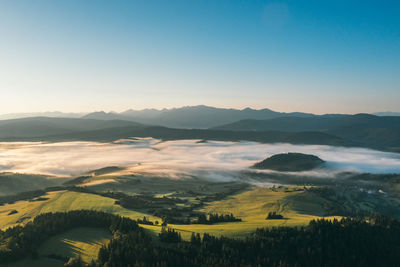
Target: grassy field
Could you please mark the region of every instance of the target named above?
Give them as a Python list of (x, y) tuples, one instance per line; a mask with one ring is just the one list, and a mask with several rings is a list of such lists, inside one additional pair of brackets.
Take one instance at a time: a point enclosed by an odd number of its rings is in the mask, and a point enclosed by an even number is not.
[[(142, 218), (145, 216), (151, 220), (157, 220), (161, 221), (160, 218), (139, 212), (126, 209), (118, 205), (114, 204), (116, 200), (98, 195), (84, 193), (65, 191), (57, 191), (55, 192), (50, 192), (43, 197), (49, 198), (48, 200), (31, 202), (27, 201), (19, 201), (13, 204), (8, 204), (0, 207), (0, 229), (4, 229), (19, 224), (23, 224), (31, 220), (36, 216), (42, 213), (53, 212), (63, 212), (82, 209), (96, 210), (128, 217), (133, 219)], [(18, 213), (7, 215), (15, 209)]]
[[(300, 226), (307, 225), (311, 219), (322, 218), (324, 211), (322, 207), (324, 199), (304, 197), (304, 188), (297, 187), (265, 188), (255, 187), (219, 201), (209, 202), (200, 211), (210, 213), (228, 214), (233, 213), (235, 217), (241, 218), (243, 222), (232, 222), (207, 225), (200, 224), (182, 225), (167, 225), (179, 231), (184, 239), (188, 240), (193, 232), (202, 234), (207, 233), (217, 236), (223, 236), (241, 238), (253, 232), (258, 228), (277, 226)], [(120, 215), (135, 219), (145, 216), (153, 221), (162, 219), (147, 214), (126, 209), (116, 204), (114, 199), (92, 194), (67, 191), (55, 191), (43, 196), (49, 199), (42, 201), (21, 201), (11, 204), (0, 206), (0, 227), (3, 229), (18, 224), (23, 224), (31, 220), (40, 213), (86, 209), (97, 210)], [(55, 254), (67, 257), (73, 257), (80, 254), (85, 262), (89, 262), (97, 257), (100, 247), (110, 239), (111, 235), (106, 229), (86, 228), (76, 228), (52, 237), (42, 244), (39, 250), (39, 258), (34, 260), (23, 260), (6, 266), (12, 267), (27, 266), (63, 266), (63, 262), (45, 257), (47, 255)], [(158, 234), (161, 230), (161, 226), (141, 225), (156, 239)], [(283, 215), (285, 219), (271, 220), (266, 220), (266, 216), (271, 210)], [(17, 214), (7, 215), (11, 210), (18, 210)]]
[[(235, 237), (242, 237), (261, 227), (278, 226), (299, 226), (306, 225), (311, 220), (323, 216), (322, 199), (315, 198), (311, 199), (300, 197), (300, 194), (304, 192), (301, 187), (286, 187), (273, 189), (255, 187), (222, 200), (209, 203), (199, 211), (209, 213), (215, 213), (224, 214), (233, 213), (235, 217), (241, 218), (243, 222), (237, 222), (221, 223), (210, 225), (195, 224), (189, 225), (176, 225), (170, 224), (169, 226), (179, 231), (185, 239), (190, 238), (192, 232), (201, 233), (207, 233), (219, 236), (221, 235)], [(0, 206), (0, 228), (3, 229), (21, 223), (25, 223), (41, 213), (61, 211), (68, 211), (80, 209), (88, 209), (102, 211), (135, 219), (145, 216), (153, 221), (157, 220), (161, 222), (160, 218), (147, 214), (136, 211), (129, 210), (115, 204), (115, 200), (113, 199), (93, 194), (65, 191), (47, 193), (48, 200), (36, 202), (22, 201), (11, 204)], [(283, 215), (285, 219), (277, 220), (267, 220), (265, 219), (269, 211), (275, 211)], [(161, 226), (153, 226), (143, 225), (144, 228), (155, 234), (161, 232)], [(13, 210), (18, 210), (17, 214), (6, 215)]]
[(99, 249), (111, 239), (111, 234), (108, 230), (99, 228), (77, 228), (53, 237), (52, 237), (45, 242), (39, 249), (39, 253), (43, 258), (47, 255), (56, 254), (67, 257), (74, 257), (81, 254), (82, 259), (88, 264), (92, 259), (96, 259), (98, 255)]
[[(262, 188), (257, 187), (245, 192), (236, 195), (223, 200), (210, 203), (201, 210), (207, 213), (217, 213), (224, 214), (233, 213), (235, 217), (241, 218), (243, 222), (233, 222), (208, 225), (195, 224), (193, 225), (169, 225), (180, 231), (184, 238), (189, 238), (192, 232), (201, 233), (207, 233), (218, 236), (243, 237), (253, 232), (258, 228), (276, 226), (300, 226), (307, 225), (311, 219), (321, 218), (323, 210), (319, 199), (310, 200), (312, 199), (293, 198), (303, 192), (301, 187), (287, 187), (278, 189)], [(283, 215), (285, 219), (277, 220), (267, 220), (265, 219), (269, 211), (275, 211)]]

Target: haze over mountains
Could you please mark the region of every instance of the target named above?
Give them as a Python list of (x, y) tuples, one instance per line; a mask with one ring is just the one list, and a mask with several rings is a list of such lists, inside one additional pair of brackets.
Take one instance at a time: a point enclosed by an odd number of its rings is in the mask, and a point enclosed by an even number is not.
[(68, 113), (56, 111), (52, 111), (54, 112), (42, 112), (22, 113), (15, 113), (1, 114), (0, 116), (0, 120), (18, 119), (22, 118), (35, 117), (52, 117), (56, 118), (61, 117), (75, 118), (79, 118), (87, 114), (85, 113)]
[(354, 115), (336, 114), (317, 115), (297, 112), (291, 113), (276, 112), (268, 109), (256, 110), (248, 108), (242, 110), (217, 108), (205, 106), (195, 106), (172, 109), (157, 110), (151, 109), (138, 111), (130, 110), (120, 113), (114, 113), (96, 112), (85, 115), (80, 118), (37, 117), (7, 120), (0, 120), (0, 140), (5, 141), (66, 141), (77, 140), (100, 141), (114, 141), (122, 138), (139, 137), (151, 137), (166, 140), (195, 139), (233, 141), (244, 140), (261, 142), (265, 143), (284, 142), (300, 144), (315, 144), (349, 146), (361, 146), (393, 151), (400, 151), (400, 116), (378, 116), (367, 114), (358, 114)]
[[(119, 120), (132, 121), (144, 124), (152, 125), (156, 125), (175, 128), (210, 128), (235, 122), (248, 119), (263, 120), (281, 117), (312, 117), (316, 116), (331, 117), (340, 117), (347, 114), (333, 114), (317, 115), (309, 113), (297, 112), (292, 112), (288, 113), (282, 112), (277, 112), (266, 108), (258, 110), (249, 108), (241, 109), (237, 109), (219, 108), (202, 105), (196, 106), (188, 106), (179, 108), (165, 109), (151, 109), (135, 110), (131, 109), (120, 113), (114, 112), (106, 112), (102, 111), (89, 113), (65, 113), (56, 111), (52, 112), (15, 113), (0, 115), (0, 120), (4, 120), (33, 117), (71, 118), (82, 118), (104, 120)], [(400, 112), (378, 112), (371, 115), (384, 116), (400, 116)]]
[(120, 113), (114, 113), (96, 112), (88, 114), (82, 118), (109, 120), (112, 119), (129, 120), (145, 124), (157, 125), (175, 128), (198, 128), (198, 129), (214, 127), (224, 124), (244, 119), (268, 119), (286, 116), (307, 117), (315, 115), (311, 114), (298, 112), (288, 113), (276, 112), (269, 109), (253, 110), (255, 109), (248, 108), (240, 110), (236, 109), (232, 109), (218, 108), (201, 105), (199, 106), (192, 106), (179, 108), (158, 110), (154, 109), (147, 109), (138, 111), (134, 110), (130, 110)]
[(389, 112), (379, 112), (373, 113), (373, 115), (382, 116), (400, 116), (400, 112), (391, 112), (387, 111)]

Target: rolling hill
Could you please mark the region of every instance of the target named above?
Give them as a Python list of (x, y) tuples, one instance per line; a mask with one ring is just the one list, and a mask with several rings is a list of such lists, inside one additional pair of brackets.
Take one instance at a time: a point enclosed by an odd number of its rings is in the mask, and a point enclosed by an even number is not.
[(66, 179), (65, 178), (51, 179), (54, 177), (49, 177), (44, 175), (26, 174), (13, 173), (9, 172), (2, 172), (0, 175), (0, 197), (2, 196), (20, 193), (25, 191), (29, 191), (43, 189), (48, 187), (61, 185)]
[(280, 171), (287, 171), (291, 172), (304, 171), (311, 170), (320, 166), (325, 162), (318, 157), (313, 155), (309, 155), (300, 153), (286, 153), (284, 154), (277, 154), (270, 157), (264, 160), (253, 165), (253, 168), (260, 169), (266, 169)]

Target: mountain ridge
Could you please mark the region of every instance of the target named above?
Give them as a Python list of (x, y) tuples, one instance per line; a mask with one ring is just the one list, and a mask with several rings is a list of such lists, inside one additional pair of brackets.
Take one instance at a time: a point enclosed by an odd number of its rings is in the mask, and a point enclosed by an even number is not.
[(166, 140), (191, 139), (233, 141), (243, 140), (267, 143), (280, 142), (328, 145), (359, 146), (391, 151), (400, 152), (400, 117), (388, 116), (377, 116), (369, 114), (341, 115), (337, 114), (299, 117), (293, 116), (279, 117), (266, 120), (243, 120), (208, 129), (158, 126), (151, 123), (140, 123), (112, 113), (96, 112), (102, 119), (92, 119), (86, 116), (82, 118), (56, 118), (40, 117), (6, 120), (0, 120), (0, 140), (7, 141), (62, 141), (77, 140), (100, 141), (114, 141), (121, 138), (140, 137), (151, 137)]
[[(6, 120), (23, 118), (36, 117), (70, 118), (87, 118), (108, 120), (113, 119), (119, 119), (131, 121), (136, 121), (147, 124), (150, 122), (145, 120), (152, 120), (150, 124), (160, 125), (164, 123), (163, 126), (170, 127), (197, 128), (210, 128), (245, 119), (268, 119), (278, 117), (296, 116), (299, 117), (320, 116), (327, 117), (338, 117), (354, 114), (324, 114), (320, 115), (302, 112), (279, 112), (267, 108), (255, 109), (248, 107), (242, 109), (228, 108), (221, 108), (204, 105), (197, 105), (193, 106), (187, 106), (172, 108), (163, 108), (161, 109), (149, 108), (138, 110), (130, 109), (120, 112), (106, 112), (102, 111), (88, 112), (62, 112), (58, 111), (40, 112), (11, 113), (5, 114), (0, 114), (0, 120)], [(182, 112), (186, 113), (194, 111), (201, 112), (208, 111), (223, 112), (231, 112), (231, 121), (227, 120), (223, 121), (219, 120), (212, 125), (190, 124), (186, 122), (182, 124), (168, 118), (167, 114), (171, 114)], [(400, 116), (400, 112), (383, 111), (385, 112), (379, 112), (371, 113), (372, 115), (381, 116)], [(241, 117), (237, 117), (237, 113), (248, 114)], [(171, 121), (161, 121), (166, 117)], [(256, 113), (263, 114), (261, 115), (253, 115)], [(159, 115), (163, 118), (156, 119)], [(172, 114), (168, 117), (173, 117)]]
[(85, 115), (84, 118), (100, 119), (118, 119), (133, 121), (146, 124), (158, 125), (175, 128), (199, 128), (204, 129), (214, 127), (229, 122), (234, 122), (243, 119), (253, 118), (258, 119), (276, 118), (282, 116), (297, 116), (302, 117), (315, 116), (315, 114), (298, 112), (289, 113), (277, 112), (266, 108), (257, 110), (249, 108), (240, 109), (226, 108), (219, 108), (203, 105), (196, 106), (188, 106), (177, 108), (156, 110), (158, 109), (133, 110), (129, 110), (119, 113), (114, 113), (96, 112)]

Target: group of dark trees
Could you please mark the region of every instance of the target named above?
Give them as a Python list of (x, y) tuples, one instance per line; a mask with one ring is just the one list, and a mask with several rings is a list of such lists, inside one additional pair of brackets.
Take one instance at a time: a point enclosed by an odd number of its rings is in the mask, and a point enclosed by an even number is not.
[(266, 218), (267, 219), (283, 219), (284, 217), (280, 214), (278, 214), (278, 213), (274, 211), (275, 212), (269, 212)]
[(155, 213), (155, 215), (162, 218), (163, 225), (172, 224), (210, 224), (226, 222), (238, 222), (243, 221), (239, 218), (235, 218), (233, 214), (225, 214), (211, 213), (207, 214), (196, 212), (190, 212), (188, 217), (184, 218), (179, 218), (178, 214), (182, 214), (178, 211), (180, 210), (173, 209), (169, 210), (161, 210)]
[(232, 213), (230, 214), (222, 214), (214, 213), (211, 213), (207, 214), (199, 214), (195, 220), (191, 223), (198, 224), (211, 224), (225, 222), (236, 222), (243, 221), (239, 218), (234, 217)]
[[(184, 207), (182, 208), (173, 207), (169, 208), (164, 208), (152, 210), (148, 211), (153, 214), (155, 216), (162, 218), (163, 224), (165, 225), (169, 223), (172, 224), (190, 224), (190, 215), (195, 213), (189, 208), (189, 209)], [(183, 211), (189, 214), (189, 216), (184, 216), (184, 215)]]
[(170, 243), (174, 243), (181, 242), (182, 240), (180, 233), (171, 228), (168, 228), (163, 226), (161, 232), (158, 236), (159, 236), (160, 241)]
[[(146, 216), (144, 216), (143, 219), (139, 219), (135, 220), (137, 221), (137, 223), (141, 224), (150, 225), (154, 225), (154, 222), (153, 222), (149, 220), (148, 220)], [(158, 220), (157, 223), (155, 224), (158, 224)]]

